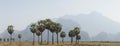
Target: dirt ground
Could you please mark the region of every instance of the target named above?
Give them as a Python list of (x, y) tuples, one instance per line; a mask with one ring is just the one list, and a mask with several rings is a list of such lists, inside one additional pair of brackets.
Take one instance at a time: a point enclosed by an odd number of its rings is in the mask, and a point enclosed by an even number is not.
[[(51, 43), (49, 44), (45, 44), (45, 43), (41, 45), (40, 45), (37, 43), (36, 42), (34, 46), (120, 46), (120, 43), (98, 43), (94, 42), (94, 43), (87, 42), (83, 43), (81, 42), (78, 44), (72, 43), (74, 44), (68, 43), (63, 43), (65, 44), (61, 43), (57, 44), (56, 43), (52, 45)], [(2, 42), (1, 41), (0, 46), (33, 46), (31, 42), (22, 42), (20, 43), (14, 42), (11, 44), (8, 42)]]

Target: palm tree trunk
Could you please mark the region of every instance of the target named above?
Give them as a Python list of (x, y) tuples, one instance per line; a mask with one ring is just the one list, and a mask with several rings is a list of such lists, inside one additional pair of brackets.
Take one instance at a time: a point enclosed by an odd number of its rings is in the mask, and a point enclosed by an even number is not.
[(62, 43), (64, 43), (64, 38), (62, 38)]
[(39, 43), (39, 35), (38, 37), (38, 45)]
[(48, 31), (48, 35), (47, 40), (47, 44), (49, 44), (49, 29)]
[(33, 46), (34, 46), (34, 39), (35, 37), (33, 32), (33, 34)]
[(59, 43), (58, 38), (58, 32), (57, 35), (57, 45)]
[(78, 39), (78, 43), (79, 45), (79, 41)]
[(19, 38), (19, 46), (21, 46), (21, 38)]
[(12, 44), (12, 33), (10, 36), (10, 44)]
[(71, 37), (71, 45), (73, 41), (73, 37)]
[(77, 43), (77, 38), (76, 40), (76, 45)]
[(52, 31), (52, 44), (54, 44), (54, 33)]
[(19, 38), (19, 44), (21, 42), (21, 38)]
[(42, 43), (42, 32), (41, 34), (41, 45)]

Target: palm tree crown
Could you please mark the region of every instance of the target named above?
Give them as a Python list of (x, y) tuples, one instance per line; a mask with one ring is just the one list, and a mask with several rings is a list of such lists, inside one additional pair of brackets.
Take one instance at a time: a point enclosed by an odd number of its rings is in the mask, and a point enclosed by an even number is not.
[(78, 34), (76, 37), (77, 40), (80, 40), (81, 38), (80, 34), (79, 36)]
[(14, 29), (13, 30), (13, 25), (9, 25), (7, 29), (9, 34), (11, 35), (13, 33)]
[(35, 33), (36, 31), (36, 24), (31, 24), (30, 29), (32, 33)]
[(18, 38), (21, 38), (23, 36), (20, 34), (18, 34)]
[(66, 33), (62, 31), (60, 34), (60, 37), (64, 38), (65, 36), (66, 38)]
[(69, 37), (74, 37), (76, 34), (74, 30), (70, 30), (69, 35)]
[(79, 27), (75, 27), (74, 30), (77, 36), (80, 32), (80, 28)]
[(41, 32), (40, 31), (36, 31), (36, 35), (39, 36), (41, 35)]

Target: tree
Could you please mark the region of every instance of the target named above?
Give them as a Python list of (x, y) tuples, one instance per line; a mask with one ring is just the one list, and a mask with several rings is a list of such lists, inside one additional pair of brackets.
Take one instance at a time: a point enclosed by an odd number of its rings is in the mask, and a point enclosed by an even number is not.
[(79, 42), (79, 41), (81, 38), (81, 36), (79, 35), (76, 36), (77, 42), (78, 44)]
[(6, 42), (6, 39), (4, 37), (3, 41)]
[(9, 25), (7, 29), (9, 34), (10, 34), (10, 45), (12, 42), (12, 33), (14, 32), (13, 25)]
[[(80, 28), (79, 27), (75, 27), (74, 30), (77, 38), (77, 35), (78, 36), (80, 32)], [(76, 45), (77, 43), (77, 39), (76, 40)]]
[(12, 41), (15, 42), (15, 38), (12, 38)]
[(69, 37), (71, 37), (71, 45), (73, 41), (73, 37), (75, 37), (75, 35), (76, 35), (74, 30), (70, 30), (69, 33)]
[(22, 34), (18, 34), (19, 42), (21, 42)]
[(52, 44), (54, 44), (54, 32), (56, 31), (56, 27), (55, 24), (57, 23), (52, 22), (50, 25), (50, 30), (52, 34)]
[(2, 42), (2, 38), (0, 38), (0, 42)]
[(62, 39), (62, 43), (64, 43), (64, 37), (66, 37), (66, 33), (62, 31), (60, 34), (60, 36)]
[(50, 19), (46, 19), (45, 22), (46, 20), (45, 25), (45, 26), (48, 31), (47, 43), (48, 45), (49, 43), (49, 36), (50, 26), (52, 22)]
[(7, 38), (7, 42), (9, 42), (9, 38)]
[(55, 23), (55, 29), (56, 27), (55, 31), (57, 35), (57, 45), (59, 42), (58, 37), (58, 33), (61, 32), (62, 28), (62, 25), (59, 23)]
[(38, 29), (41, 33), (41, 45), (42, 43), (42, 33), (45, 29), (45, 25), (46, 21), (45, 20), (41, 20), (39, 21), (38, 22), (38, 26), (37, 27)]
[(36, 24), (33, 23), (32, 25), (31, 23), (30, 30), (33, 34), (33, 44), (34, 46), (35, 35), (34, 35), (37, 29), (36, 28)]
[(39, 42), (39, 37), (41, 34), (42, 33), (38, 30), (37, 32), (36, 30), (36, 34), (38, 37), (38, 44)]

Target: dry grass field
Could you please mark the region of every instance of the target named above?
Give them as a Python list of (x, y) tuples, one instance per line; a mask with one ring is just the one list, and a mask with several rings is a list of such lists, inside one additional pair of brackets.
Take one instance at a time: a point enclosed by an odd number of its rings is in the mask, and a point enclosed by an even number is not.
[[(54, 45), (50, 44), (45, 44), (45, 43), (41, 45), (40, 45), (37, 43), (36, 42), (34, 46), (120, 46), (120, 43), (108, 43), (96, 42), (81, 42), (78, 44), (72, 43), (74, 44), (67, 43), (61, 44), (63, 43), (57, 44), (55, 43)], [(10, 45), (10, 43), (8, 42), (1, 42), (0, 45), (1, 46), (33, 46), (31, 42), (21, 42), (20, 44), (16, 42), (14, 42)]]

